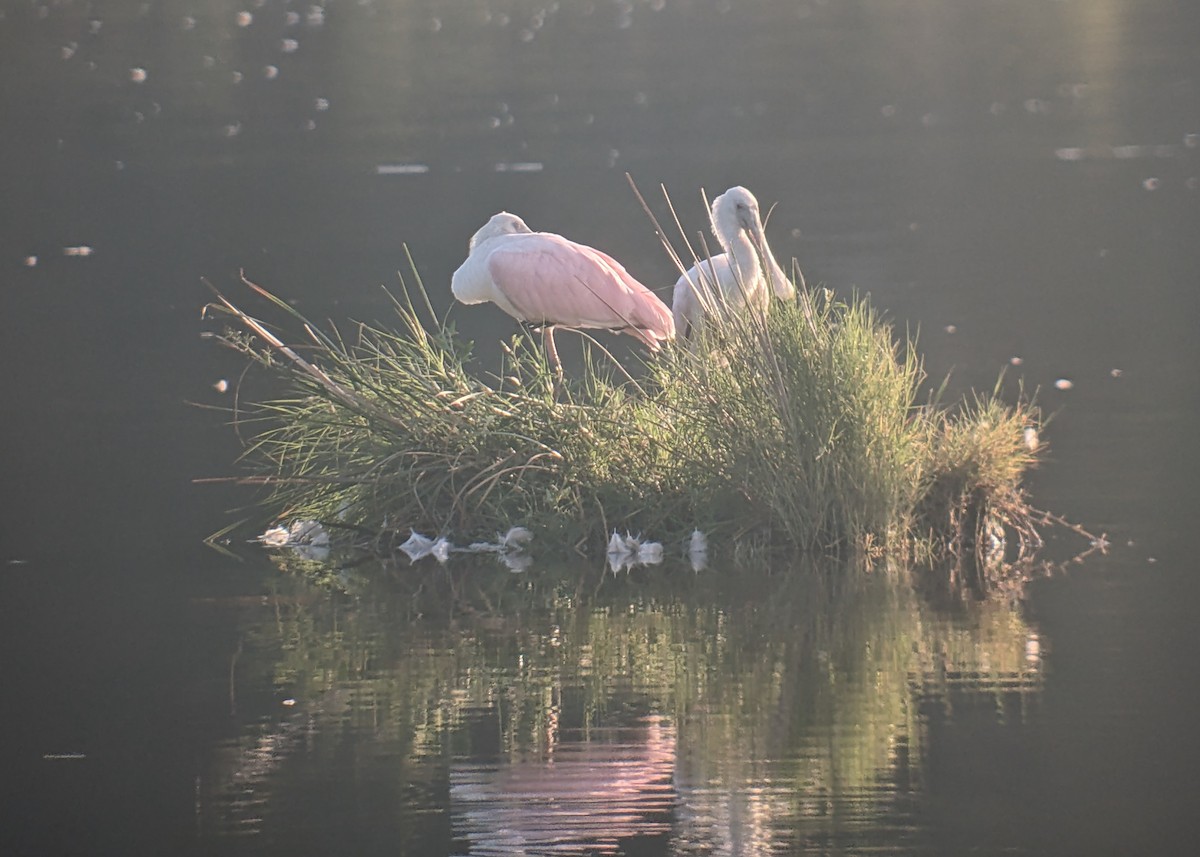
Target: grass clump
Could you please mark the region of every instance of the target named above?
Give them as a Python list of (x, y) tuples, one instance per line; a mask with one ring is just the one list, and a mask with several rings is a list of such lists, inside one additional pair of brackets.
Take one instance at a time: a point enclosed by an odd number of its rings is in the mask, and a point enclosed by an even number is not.
[(767, 318), (744, 314), (704, 328), (696, 347), (672, 349), (649, 367), (659, 399), (656, 405), (671, 415), (671, 482), (689, 492), (692, 511), (700, 520), (725, 524), (739, 531), (758, 527), (805, 548), (819, 548), (867, 538), (889, 538), (903, 529), (921, 467), (921, 424), (913, 404), (923, 373), (911, 349), (901, 349), (864, 299), (845, 303), (827, 300), (818, 305), (777, 303)]
[(535, 338), (519, 334), (505, 344), (499, 372), (480, 374), (471, 367), (470, 346), (457, 338), (453, 326), (434, 319), (422, 321), (406, 290), (394, 304), (399, 324), (395, 331), (359, 323), (352, 339), (323, 333), (281, 301), (254, 287), (305, 328), (311, 359), (284, 345), (266, 327), (222, 298), (219, 307), (234, 315), (251, 334), (227, 333), (222, 341), (259, 363), (288, 386), (292, 394), (254, 404), (238, 415), (238, 423), (252, 434), (244, 458), (257, 472), (247, 480), (268, 486), (268, 505), (277, 516), (313, 518), (378, 533), (417, 530), (491, 535), (519, 521), (575, 543), (613, 526), (632, 522), (661, 489), (657, 465), (662, 453), (651, 432), (630, 428), (646, 415), (632, 379), (614, 380), (615, 361), (589, 358), (582, 378), (557, 390), (555, 376)]
[(998, 569), (1006, 559), (1027, 560), (1043, 543), (1035, 527), (1038, 516), (1030, 507), (1022, 486), (1022, 476), (1036, 464), (1043, 447), (1039, 437), (1039, 413), (1033, 405), (1023, 402), (1011, 407), (1002, 404), (994, 393), (989, 397), (973, 396), (955, 409), (930, 412), (925, 466), (914, 511), (914, 531), (927, 537), (932, 556), (946, 560), (952, 581), (985, 591), (988, 587), (987, 576)]
[(391, 541), (410, 530), (486, 537), (519, 523), (566, 544), (599, 546), (614, 527), (649, 533), (666, 542), (694, 529), (816, 551), (858, 547), (906, 551), (920, 542), (937, 555), (962, 557), (982, 544), (988, 522), (1015, 528), (1025, 543), (1035, 538), (1019, 483), (1039, 451), (1025, 442), (1032, 411), (981, 398), (953, 411), (916, 402), (924, 374), (911, 342), (900, 342), (864, 299), (837, 300), (827, 292), (790, 304), (776, 302), (769, 316), (741, 315), (705, 327), (691, 344), (673, 343), (628, 371), (599, 344), (585, 336), (583, 371), (559, 386), (535, 335), (520, 334), (505, 343), (499, 371), (482, 372), (473, 365), (470, 347), (431, 309), (419, 283), (395, 300), (396, 328), (356, 323), (352, 337), (322, 331), (282, 301), (246, 281), (304, 331), (305, 345), (292, 347), (223, 296), (215, 306), (239, 323), (220, 338), (283, 382), (287, 393), (238, 410), (236, 419), (249, 438), (244, 459), (255, 472), (244, 480), (267, 487), (266, 505), (273, 517), (317, 519)]

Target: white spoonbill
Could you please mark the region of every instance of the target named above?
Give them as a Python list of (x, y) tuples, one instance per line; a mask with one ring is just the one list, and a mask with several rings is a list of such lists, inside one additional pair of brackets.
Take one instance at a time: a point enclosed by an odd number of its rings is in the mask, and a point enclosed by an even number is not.
[(675, 335), (671, 310), (650, 290), (627, 273), (623, 266), (602, 251), (573, 242), (557, 234), (533, 231), (517, 216), (503, 211), (491, 217), (470, 239), (467, 260), (454, 272), (450, 287), (455, 298), (466, 305), (491, 301), (517, 320), (544, 328), (546, 349), (557, 374), (562, 372), (553, 338), (555, 327), (604, 329), (635, 336), (653, 350)]
[(675, 327), (681, 336), (701, 324), (706, 311), (737, 310), (747, 306), (764, 313), (769, 308), (770, 290), (785, 301), (795, 299), (795, 288), (775, 259), (767, 243), (756, 197), (744, 187), (736, 186), (716, 197), (711, 206), (711, 227), (724, 252), (699, 262), (679, 278), (674, 288), (673, 313)]

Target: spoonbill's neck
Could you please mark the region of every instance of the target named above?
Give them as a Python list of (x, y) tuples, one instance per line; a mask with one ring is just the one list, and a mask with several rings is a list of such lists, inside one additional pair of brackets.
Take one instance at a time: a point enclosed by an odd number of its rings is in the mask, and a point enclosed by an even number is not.
[(757, 279), (761, 273), (761, 264), (757, 250), (745, 230), (740, 228), (735, 230), (727, 246), (727, 251), (731, 260), (744, 280), (749, 282)]

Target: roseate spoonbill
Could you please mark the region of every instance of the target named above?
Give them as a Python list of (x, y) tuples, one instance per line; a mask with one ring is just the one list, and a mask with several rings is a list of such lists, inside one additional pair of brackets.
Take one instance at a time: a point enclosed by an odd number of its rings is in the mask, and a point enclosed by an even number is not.
[(491, 217), (470, 239), (468, 257), (452, 276), (451, 289), (455, 298), (466, 305), (491, 301), (517, 320), (544, 328), (546, 350), (557, 375), (562, 371), (553, 337), (555, 327), (606, 329), (635, 336), (653, 350), (675, 335), (671, 310), (650, 290), (627, 273), (623, 266), (602, 251), (573, 242), (557, 234), (533, 231), (517, 216), (503, 211)]
[(700, 324), (707, 312), (739, 309), (746, 307), (765, 313), (769, 305), (769, 288), (785, 301), (795, 299), (795, 288), (775, 259), (767, 243), (756, 198), (744, 187), (736, 186), (716, 197), (711, 206), (711, 227), (724, 252), (699, 262), (678, 279), (673, 293), (673, 317), (677, 332), (682, 336)]

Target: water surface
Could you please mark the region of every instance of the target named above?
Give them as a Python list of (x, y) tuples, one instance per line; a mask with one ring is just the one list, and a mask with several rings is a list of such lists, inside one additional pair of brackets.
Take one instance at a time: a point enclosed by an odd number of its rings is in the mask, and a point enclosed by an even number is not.
[[(0, 520), (4, 853), (862, 853), (1149, 853), (1185, 843), (1197, 795), (1193, 524), (1198, 361), (1200, 20), (1188, 4), (1140, 0), (837, 2), (400, 2), (21, 2), (0, 5), (0, 284), (5, 510)], [(187, 404), (229, 405), (213, 384), (237, 379), (242, 366), (201, 339), (204, 278), (232, 291), (240, 268), (318, 318), (382, 318), (407, 245), (440, 310), (469, 235), (498, 209), (610, 251), (653, 288), (675, 276), (623, 176), (629, 171), (662, 217), (665, 183), (691, 236), (706, 227), (699, 194), (742, 183), (775, 208), (766, 231), (779, 257), (797, 256), (810, 282), (867, 292), (900, 326), (917, 332), (933, 380), (951, 373), (951, 391), (1024, 383), (1050, 412), (1051, 458), (1030, 482), (1035, 502), (1110, 535), (1111, 551), (1032, 586), (1024, 598), (951, 609), (916, 591), (903, 573), (844, 579), (836, 566), (692, 572), (676, 564), (605, 582), (600, 562), (512, 577), (507, 571), (395, 567), (386, 577), (314, 586), (258, 555), (235, 561), (199, 545), (247, 495), (192, 479), (236, 472), (237, 439), (216, 414)], [(454, 320), (484, 351), (513, 326), (489, 308), (457, 308)], [(1065, 535), (1048, 548), (1064, 560), (1080, 547)]]

